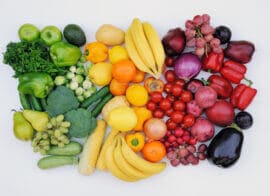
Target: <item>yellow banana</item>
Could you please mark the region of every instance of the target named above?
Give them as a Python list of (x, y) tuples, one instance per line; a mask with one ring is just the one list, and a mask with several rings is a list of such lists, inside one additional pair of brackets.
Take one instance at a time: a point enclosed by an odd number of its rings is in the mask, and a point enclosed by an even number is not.
[(116, 177), (124, 181), (131, 182), (137, 181), (137, 179), (129, 176), (122, 172), (118, 166), (116, 164), (113, 156), (113, 152), (114, 152), (117, 140), (114, 140), (112, 144), (107, 148), (105, 155), (105, 160), (107, 169)]
[(138, 69), (142, 71), (151, 74), (149, 75), (154, 75), (154, 74), (144, 63), (141, 59), (139, 55), (133, 42), (131, 34), (130, 29), (128, 29), (125, 35), (125, 45), (128, 52), (129, 56), (131, 59), (135, 64)]
[(162, 69), (165, 59), (165, 52), (163, 46), (161, 42), (161, 40), (158, 34), (154, 28), (150, 23), (146, 22), (144, 22), (143, 25), (144, 32), (146, 36), (148, 42), (152, 50), (155, 60), (155, 61), (157, 65), (157, 70), (160, 75), (162, 73)]
[(113, 128), (107, 137), (105, 142), (102, 147), (96, 164), (96, 168), (100, 170), (106, 170), (105, 155), (107, 149), (112, 143), (116, 136), (119, 132), (118, 130), (115, 130)]
[(150, 176), (149, 174), (146, 174), (138, 170), (129, 164), (125, 159), (122, 154), (122, 148), (121, 150), (122, 143), (121, 138), (120, 138), (117, 136), (118, 143), (117, 144), (114, 151), (114, 158), (115, 162), (122, 172), (128, 175), (129, 176), (133, 177), (139, 180), (142, 179), (146, 178)]
[(126, 142), (122, 135), (121, 137), (122, 143), (122, 153), (126, 161), (131, 165), (139, 170), (144, 173), (150, 174), (154, 174), (159, 173), (165, 169), (166, 167), (166, 163), (153, 163), (145, 160), (139, 156), (134, 152), (132, 150), (126, 143)]
[(132, 37), (132, 39), (134, 43), (138, 53), (142, 60), (149, 69), (151, 69), (154, 74), (158, 73), (157, 72), (154, 56), (153, 57), (152, 51), (148, 43), (144, 33), (143, 27), (141, 21), (137, 18), (135, 18), (132, 22), (130, 29)]

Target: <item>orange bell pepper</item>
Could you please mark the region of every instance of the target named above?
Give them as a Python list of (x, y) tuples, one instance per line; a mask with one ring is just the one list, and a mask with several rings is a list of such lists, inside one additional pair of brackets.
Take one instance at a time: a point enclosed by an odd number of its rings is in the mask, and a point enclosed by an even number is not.
[(108, 49), (106, 45), (100, 42), (91, 42), (93, 43), (88, 43), (85, 47), (85, 58), (93, 63), (97, 63), (102, 62), (106, 60), (108, 56)]

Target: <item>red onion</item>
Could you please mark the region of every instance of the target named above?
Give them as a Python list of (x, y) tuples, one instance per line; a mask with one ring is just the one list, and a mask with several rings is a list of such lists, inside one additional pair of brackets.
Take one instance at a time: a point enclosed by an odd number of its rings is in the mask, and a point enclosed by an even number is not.
[(194, 77), (200, 72), (202, 65), (200, 59), (195, 55), (191, 53), (184, 53), (186, 54), (182, 54), (179, 58), (175, 60), (174, 65), (174, 69), (177, 76), (181, 79), (183, 79), (187, 81)]

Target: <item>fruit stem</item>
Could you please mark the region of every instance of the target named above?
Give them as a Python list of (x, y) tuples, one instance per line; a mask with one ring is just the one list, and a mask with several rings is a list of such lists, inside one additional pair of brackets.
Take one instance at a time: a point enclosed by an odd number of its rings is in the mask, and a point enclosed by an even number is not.
[(227, 126), (235, 129), (238, 131), (242, 131), (240, 127), (235, 123), (233, 123), (229, 126)]
[(248, 86), (252, 86), (253, 85), (253, 81), (245, 77), (244, 80), (248, 82)]
[(203, 78), (201, 78), (201, 80), (204, 85), (205, 86), (207, 86), (211, 83)]

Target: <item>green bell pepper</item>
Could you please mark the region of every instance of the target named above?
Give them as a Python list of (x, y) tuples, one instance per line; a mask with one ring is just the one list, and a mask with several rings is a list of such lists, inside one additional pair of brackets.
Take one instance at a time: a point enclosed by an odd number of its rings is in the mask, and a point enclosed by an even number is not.
[(19, 80), (18, 91), (21, 93), (25, 94), (29, 94), (33, 95), (38, 98), (45, 98), (53, 88), (54, 84), (52, 77), (46, 73), (33, 72), (31, 73), (27, 73), (20, 76), (19, 75)]
[(68, 43), (62, 42), (57, 42), (50, 47), (50, 53), (51, 59), (52, 59), (54, 64), (60, 67), (67, 66), (71, 66), (76, 64), (80, 58), (81, 56), (81, 52), (79, 48), (75, 46)]

